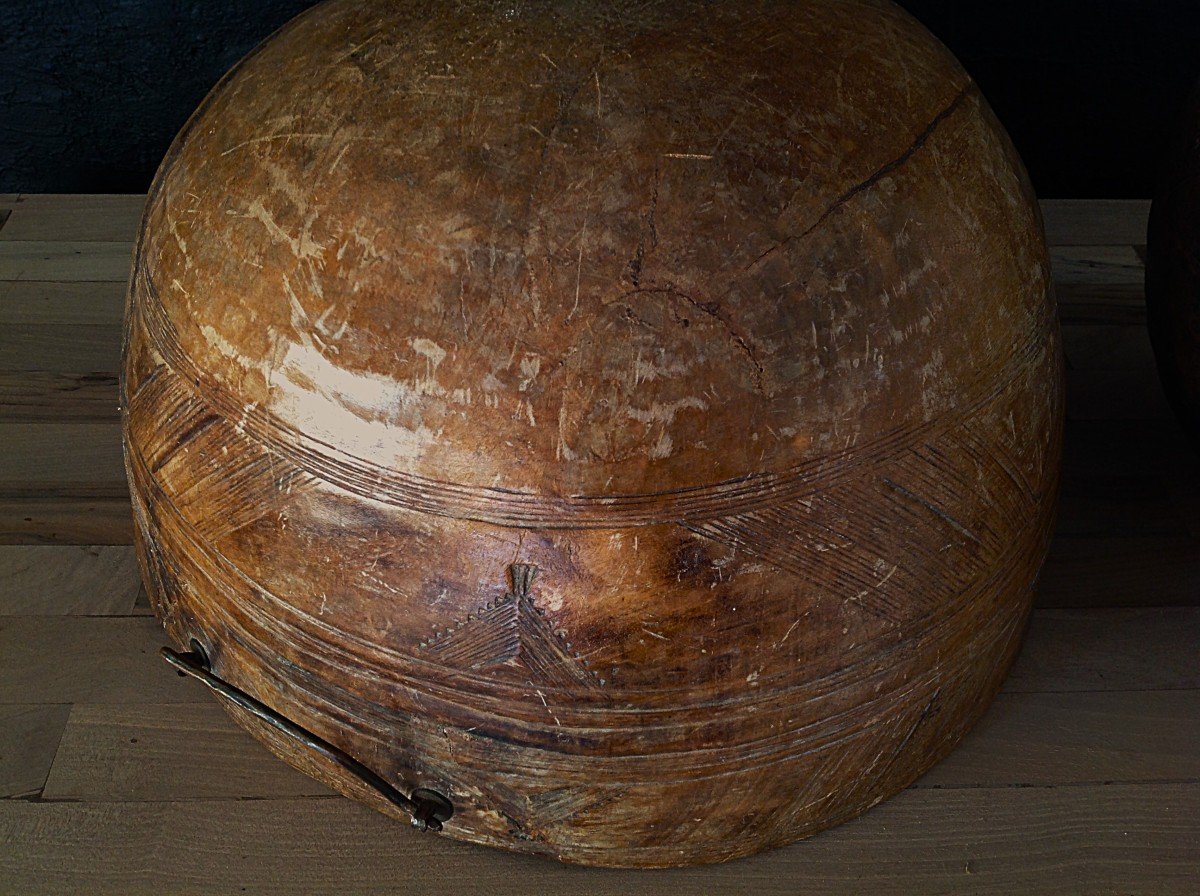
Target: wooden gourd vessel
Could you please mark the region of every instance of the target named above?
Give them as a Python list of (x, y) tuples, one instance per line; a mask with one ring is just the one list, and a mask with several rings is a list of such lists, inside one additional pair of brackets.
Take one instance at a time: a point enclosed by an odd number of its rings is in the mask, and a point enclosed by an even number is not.
[(1163, 388), (1193, 447), (1200, 451), (1200, 87), (1196, 88), (1180, 116), (1163, 159), (1158, 190), (1152, 206), (1147, 237), (1145, 292), (1148, 328)]
[(909, 784), (954, 746), (993, 697), (1017, 649), (1050, 531), (1062, 426), (1061, 352), (1039, 212), (1018, 156), (978, 90), (944, 47), (887, 2), (377, 2), (332, 0), (300, 16), (242, 60), (209, 95), (172, 146), (149, 195), (130, 291), (123, 385), (125, 438), (142, 568), (178, 668), (212, 685), (235, 718), (287, 762), (378, 809), (460, 839), (592, 865), (664, 866), (721, 861), (792, 841), (853, 817)]

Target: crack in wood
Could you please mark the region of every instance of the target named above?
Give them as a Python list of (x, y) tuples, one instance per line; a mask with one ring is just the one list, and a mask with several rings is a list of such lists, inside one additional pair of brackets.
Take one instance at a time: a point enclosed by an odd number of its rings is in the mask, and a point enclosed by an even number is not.
[(940, 125), (955, 112), (976, 89), (974, 83), (970, 82), (959, 91), (950, 103), (941, 110), (917, 136), (902, 153), (879, 168), (868, 177), (846, 190), (830, 204), (814, 223), (801, 232), (786, 238), (767, 249), (746, 266), (745, 271), (749, 272), (760, 265), (763, 261), (791, 243), (807, 237), (819, 227), (836, 211), (856, 196), (870, 188), (908, 162), (927, 142)]

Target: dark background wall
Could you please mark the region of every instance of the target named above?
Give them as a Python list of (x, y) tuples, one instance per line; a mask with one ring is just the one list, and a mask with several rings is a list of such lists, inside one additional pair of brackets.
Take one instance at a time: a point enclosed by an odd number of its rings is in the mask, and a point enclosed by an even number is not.
[[(0, 192), (143, 192), (172, 136), (222, 71), (273, 30), (312, 2), (301, 0), (0, 0)], [(1023, 154), (1040, 194), (1050, 197), (1144, 197), (1152, 194), (1158, 153), (1176, 110), (1200, 74), (1200, 1), (1179, 0), (901, 0), (904, 5), (955, 52), (982, 87)]]

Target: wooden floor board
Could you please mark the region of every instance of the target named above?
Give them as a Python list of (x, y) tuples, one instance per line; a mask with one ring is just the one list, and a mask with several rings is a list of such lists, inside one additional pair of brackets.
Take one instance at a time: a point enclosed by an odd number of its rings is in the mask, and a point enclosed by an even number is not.
[(131, 242), (0, 240), (0, 280), (19, 281), (100, 282), (126, 282), (129, 278), (133, 248)]
[[(913, 786), (942, 788), (1032, 786), (1085, 783), (1200, 781), (1200, 691), (1171, 691), (1001, 695), (958, 749)], [(69, 720), (42, 798), (53, 800), (117, 801), (178, 801), (194, 799), (277, 799), (298, 796), (333, 796), (326, 787), (290, 768), (233, 723), (214, 700), (192, 704), (75, 705)]]
[(154, 614), (150, 601), (149, 595), (144, 584), (139, 587), (133, 610), (134, 615), (150, 616)]
[(0, 550), (0, 616), (69, 615), (127, 615), (133, 613), (140, 586), (140, 577), (133, 548), (128, 546), (41, 546), (1, 545)]
[(63, 325), (56, 323), (9, 323), (0, 327), (0, 369), (7, 371), (100, 372), (112, 374), (117, 373), (121, 340), (121, 324), (87, 325)]
[[(32, 705), (10, 704), (0, 706), (0, 799), (31, 797), (41, 792), (56, 755), (57, 749), (66, 724), (70, 707), (66, 705)], [(0, 867), (4, 864), (3, 840), (0, 840)]]
[[(115, 328), (118, 335), (122, 324), (126, 285), (121, 282), (0, 281), (0, 325), (24, 325), (51, 324), (64, 327), (77, 326), (107, 326)], [(119, 341), (107, 345), (115, 366), (120, 346)]]
[(1144, 265), (1135, 247), (1130, 245), (1108, 246), (1050, 246), (1050, 253), (1055, 294), (1061, 308), (1060, 317), (1069, 323), (1138, 324), (1144, 321)]
[(1014, 787), (1147, 782), (1200, 781), (1200, 690), (1176, 690), (1001, 694), (958, 748), (917, 782), (916, 787)]
[(1200, 784), (1173, 784), (907, 791), (856, 820), (791, 846), (725, 865), (651, 872), (580, 869), (534, 858), (516, 856), (414, 832), (346, 799), (309, 799), (150, 803), (0, 802), (0, 840), (11, 855), (0, 866), (0, 891), (28, 894), (209, 894), (241, 891), (268, 894), (514, 894), (622, 896), (753, 892), (762, 896), (809, 894), (1132, 894), (1193, 896), (1200, 853)]
[(1038, 607), (1126, 607), (1200, 605), (1200, 540), (1190, 533), (1161, 536), (1143, 536), (1055, 537), (1039, 579), (1037, 602)]
[(1128, 244), (1116, 245), (1050, 245), (1054, 287), (1061, 322), (1068, 326), (1129, 326), (1141, 328), (1145, 327), (1144, 264), (1137, 246)]
[(230, 719), (214, 699), (192, 704), (75, 705), (43, 797), (49, 799), (144, 801), (202, 799), (271, 799), (299, 796), (334, 796), (333, 791), (277, 759)]
[(1103, 199), (1044, 199), (1040, 202), (1045, 226), (1047, 242), (1056, 246), (1136, 244), (1145, 243), (1150, 204), (1150, 200), (1138, 199), (1107, 200)]
[(62, 497), (51, 495), (0, 495), (0, 544), (42, 545), (47, 544), (78, 545), (127, 545), (132, 543), (133, 533), (132, 513), (128, 496)]
[(0, 444), (5, 447), (0, 459), (0, 495), (34, 491), (61, 492), (77, 488), (90, 494), (118, 494), (125, 491), (125, 476), (119, 423), (0, 423)]
[(1186, 689), (1200, 687), (1200, 607), (1152, 607), (1125, 609), (1051, 609), (1035, 611), (1023, 647), (1004, 686), (1004, 693)]
[(1111, 245), (1094, 244), (1082, 245), (1050, 245), (1050, 254), (1055, 285), (1094, 286), (1104, 289), (1123, 287), (1139, 290), (1144, 286), (1144, 264), (1141, 256), (1134, 244), (1124, 243)]
[(47, 422), (114, 423), (119, 420), (119, 380), (116, 372), (5, 371), (0, 369), (0, 423), (14, 423)]
[(151, 617), (68, 617), (28, 616), (24, 617), (0, 617), (0, 703), (148, 703), (195, 702), (210, 698), (203, 687), (172, 672), (158, 652), (166, 641), (160, 625)]
[(1060, 323), (1075, 325), (1119, 325), (1144, 326), (1146, 319), (1144, 295), (1141, 289), (1099, 290), (1092, 286), (1064, 283), (1058, 283), (1055, 288)]
[(10, 219), (0, 234), (0, 240), (45, 241), (110, 241), (131, 242), (135, 239), (145, 199), (144, 194), (26, 194), (7, 205), (13, 210)]
[[(1171, 540), (1200, 534), (1200, 482), (1195, 457), (1173, 420), (1160, 419), (1148, 421), (1074, 420), (1068, 424), (1058, 525), (1059, 537), (1103, 539), (1126, 538)], [(57, 415), (53, 421), (0, 423), (0, 438), (9, 450), (0, 460), (0, 541), (23, 543), (128, 543), (132, 535), (117, 422), (63, 423)], [(87, 406), (79, 405), (78, 414), (88, 414)], [(93, 405), (103, 403), (103, 396), (95, 396)]]
[(118, 361), (121, 335), (119, 325), (85, 325), (67, 326), (44, 323), (0, 325), (0, 422), (62, 422), (67, 421), (116, 423), (119, 418)]

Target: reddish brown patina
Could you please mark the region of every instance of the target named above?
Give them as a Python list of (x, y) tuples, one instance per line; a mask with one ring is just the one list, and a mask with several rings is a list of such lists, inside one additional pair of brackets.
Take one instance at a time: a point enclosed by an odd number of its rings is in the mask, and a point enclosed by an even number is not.
[[(211, 94), (174, 144), (150, 194), (131, 292), (125, 374), (126, 439), (143, 566), (156, 609), (177, 647), (197, 639), (216, 674), (363, 763), (400, 789), (432, 788), (453, 800), (447, 836), (594, 865), (660, 866), (723, 860), (794, 840), (856, 815), (909, 783), (953, 746), (994, 695), (1018, 645), (1049, 531), (1062, 424), (1061, 358), (1038, 210), (1019, 159), (982, 97), (948, 52), (899, 9), (882, 2), (386, 3), (336, 0), (301, 16), (250, 55)], [(404, 814), (328, 759), (231, 705), (233, 714), (286, 760), (387, 812)]]

